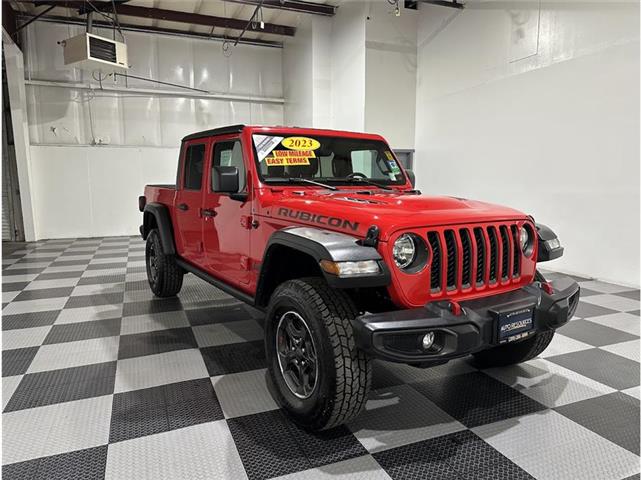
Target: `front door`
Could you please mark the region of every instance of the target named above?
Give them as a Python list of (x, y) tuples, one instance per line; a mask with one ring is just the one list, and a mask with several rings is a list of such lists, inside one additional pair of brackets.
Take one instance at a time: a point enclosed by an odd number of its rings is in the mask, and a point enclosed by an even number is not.
[(202, 204), (205, 175), (206, 154), (208, 150), (208, 140), (199, 139), (184, 143), (181, 162), (182, 168), (177, 189), (175, 204), (175, 217), (178, 235), (177, 242), (178, 254), (183, 258), (193, 263), (199, 264), (203, 257), (202, 234), (202, 221), (200, 209)]
[[(244, 157), (242, 141), (236, 136), (222, 136), (214, 140), (209, 168), (208, 180), (203, 199), (203, 237), (207, 269), (212, 275), (240, 289), (249, 284), (249, 271), (251, 267), (249, 259), (251, 220), (251, 193), (247, 184), (246, 167), (248, 159)], [(244, 200), (231, 198), (229, 194), (213, 192), (211, 171), (214, 166), (236, 166), (239, 172), (239, 193), (246, 193), (250, 195)]]

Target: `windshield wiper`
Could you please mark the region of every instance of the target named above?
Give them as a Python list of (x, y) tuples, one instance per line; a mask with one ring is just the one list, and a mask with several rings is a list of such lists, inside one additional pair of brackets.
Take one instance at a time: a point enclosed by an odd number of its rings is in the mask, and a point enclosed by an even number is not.
[(337, 190), (337, 188), (329, 185), (305, 178), (299, 177), (272, 177), (264, 179), (264, 183), (279, 183), (283, 182), (288, 183), (304, 183), (319, 186), (333, 191)]
[(344, 181), (349, 182), (361, 183), (377, 187), (386, 190), (394, 190), (389, 186), (377, 183), (365, 178), (361, 177), (345, 177), (343, 178), (332, 178), (332, 180)]

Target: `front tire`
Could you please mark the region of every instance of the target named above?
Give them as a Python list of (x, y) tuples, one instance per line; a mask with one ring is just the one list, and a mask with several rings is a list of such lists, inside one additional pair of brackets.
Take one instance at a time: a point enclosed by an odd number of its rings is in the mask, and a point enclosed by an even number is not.
[(184, 274), (184, 270), (177, 264), (173, 255), (166, 255), (163, 251), (158, 230), (153, 228), (149, 233), (147, 237), (145, 253), (147, 277), (151, 289), (154, 294), (159, 297), (169, 297), (174, 296), (181, 290)]
[(322, 278), (304, 278), (285, 282), (274, 291), (268, 307), (265, 326), (265, 344), (269, 370), (279, 403), (294, 421), (304, 427), (313, 430), (329, 429), (345, 423), (359, 414), (364, 407), (370, 387), (372, 373), (371, 362), (367, 355), (356, 347), (350, 320), (356, 316), (357, 312), (351, 300), (344, 292), (330, 288)]
[(554, 336), (554, 330), (538, 332), (530, 338), (519, 342), (503, 345), (478, 352), (473, 354), (476, 364), (482, 368), (487, 368), (512, 365), (524, 362), (534, 358), (541, 354), (547, 348)]

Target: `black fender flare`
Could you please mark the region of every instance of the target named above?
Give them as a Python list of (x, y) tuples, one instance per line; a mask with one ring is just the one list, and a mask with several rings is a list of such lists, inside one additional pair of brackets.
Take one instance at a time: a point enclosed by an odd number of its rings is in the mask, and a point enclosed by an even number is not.
[(266, 245), (258, 279), (256, 298), (260, 301), (268, 287), (266, 284), (269, 270), (277, 266), (271, 265), (272, 255), (276, 247), (282, 246), (287, 247), (307, 255), (313, 259), (317, 264), (324, 260), (328, 260), (336, 262), (375, 260), (379, 265), (379, 273), (365, 276), (357, 276), (349, 278), (343, 278), (326, 272), (320, 269), (329, 285), (335, 288), (363, 288), (387, 286), (391, 281), (390, 271), (376, 248), (363, 245), (358, 238), (342, 233), (311, 227), (289, 227), (273, 232)]
[(553, 248), (547, 243), (551, 240), (559, 239), (558, 238), (554, 231), (544, 224), (536, 223), (535, 225), (537, 233), (538, 245), (538, 253), (537, 262), (545, 262), (559, 258), (564, 254), (564, 249), (559, 243), (557, 247)]
[(165, 254), (172, 255), (176, 253), (173, 231), (173, 227), (170, 214), (167, 206), (159, 203), (150, 203), (145, 205), (143, 212), (143, 224), (141, 227), (141, 235), (145, 241), (152, 228), (152, 223), (151, 219), (153, 218), (158, 228), (162, 247)]

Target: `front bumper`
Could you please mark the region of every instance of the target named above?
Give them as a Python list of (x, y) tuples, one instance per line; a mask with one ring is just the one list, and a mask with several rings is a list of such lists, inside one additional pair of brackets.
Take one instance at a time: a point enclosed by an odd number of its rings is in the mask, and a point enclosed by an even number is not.
[[(540, 283), (536, 282), (516, 290), (492, 296), (461, 302), (440, 302), (427, 304), (426, 307), (358, 316), (352, 323), (357, 345), (374, 357), (397, 362), (429, 366), (444, 363), (452, 359), (506, 343), (525, 339), (538, 332), (555, 329), (565, 324), (574, 313), (578, 305), (580, 289), (577, 283), (568, 276), (547, 284), (551, 287), (551, 293), (547, 292)], [(504, 318), (505, 312), (519, 312), (532, 309), (532, 329), (506, 338), (499, 338), (499, 318)], [(427, 332), (435, 332), (435, 345), (425, 351), (421, 345), (421, 339)]]

